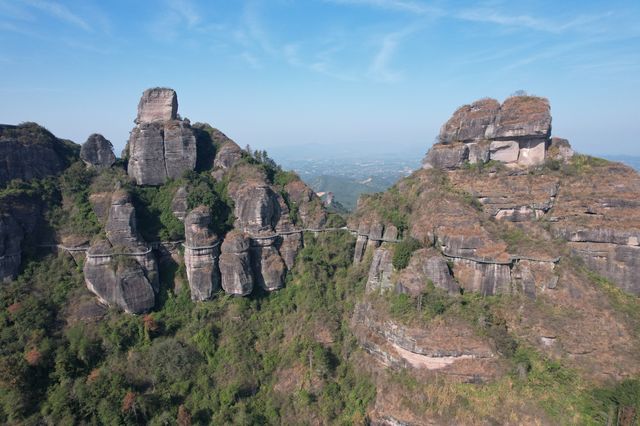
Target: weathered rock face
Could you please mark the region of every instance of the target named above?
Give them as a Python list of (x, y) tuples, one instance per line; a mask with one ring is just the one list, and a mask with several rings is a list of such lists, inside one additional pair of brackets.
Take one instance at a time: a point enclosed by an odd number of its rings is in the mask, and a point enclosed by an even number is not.
[(310, 187), (300, 180), (294, 180), (286, 185), (285, 189), (289, 197), (290, 202), (297, 206), (299, 217), (301, 221), (301, 225), (307, 228), (317, 229), (323, 227), (327, 220), (327, 214), (322, 205), (321, 201)]
[(415, 296), (422, 294), (427, 288), (428, 283), (431, 282), (436, 287), (444, 290), (452, 294), (459, 293), (460, 289), (459, 285), (454, 280), (446, 260), (436, 250), (430, 249), (420, 249), (412, 254), (411, 259), (407, 267), (399, 275), (396, 286), (397, 291)]
[(109, 168), (115, 163), (116, 159), (111, 142), (106, 139), (100, 134), (92, 134), (82, 146), (80, 153), (80, 157), (89, 167), (93, 167), (98, 169)]
[(265, 243), (261, 241), (251, 248), (251, 254), (253, 273), (257, 284), (267, 291), (272, 291), (280, 289), (284, 286), (284, 279), (286, 271), (286, 265), (280, 254), (273, 244), (267, 245), (261, 245)]
[(485, 135), (485, 139), (494, 139), (503, 138), (507, 139), (516, 138), (539, 138), (546, 139), (550, 137), (551, 131), (551, 123), (550, 106), (548, 100), (544, 98), (529, 96), (514, 96), (505, 100), (501, 106), (496, 116), (494, 123), (490, 123), (487, 127)]
[(164, 88), (153, 88), (145, 90), (139, 103), (138, 108), (138, 113), (136, 123), (151, 122), (158, 121), (162, 122), (177, 119), (178, 102), (175, 90)]
[(0, 179), (0, 188), (13, 179), (20, 179), (26, 181), (59, 174), (74, 161), (77, 157), (79, 147), (71, 142), (60, 140), (44, 128), (34, 123), (25, 123), (17, 126), (7, 125), (0, 125)]
[(273, 231), (281, 216), (280, 205), (277, 194), (266, 183), (250, 182), (239, 187), (237, 191), (233, 191), (232, 198), (234, 199), (236, 223), (235, 227), (249, 233), (257, 233), (265, 231)]
[(375, 359), (384, 365), (399, 368), (410, 368), (416, 371), (436, 371), (457, 381), (484, 381), (494, 377), (498, 373), (496, 355), (488, 343), (477, 336), (469, 326), (463, 323), (434, 325), (428, 329), (417, 327), (409, 327), (388, 319), (384, 312), (377, 311), (371, 303), (363, 302), (356, 306), (352, 320), (351, 327), (362, 347)]
[(242, 149), (234, 142), (227, 138), (222, 134), (227, 140), (222, 144), (219, 150), (216, 154), (214, 162), (214, 168), (226, 169), (230, 168), (238, 162), (242, 157)]
[(21, 245), (24, 236), (23, 231), (18, 223), (12, 216), (5, 214), (0, 214), (0, 283), (14, 279), (20, 267), (21, 261)]
[(111, 306), (116, 306), (128, 313), (136, 314), (146, 312), (155, 305), (155, 294), (148, 275), (149, 271), (134, 259), (122, 261), (114, 261), (113, 248), (108, 242), (104, 241), (93, 245), (87, 253), (87, 257), (84, 268), (85, 281), (88, 289), (94, 293), (102, 303)]
[(254, 285), (254, 280), (252, 272), (250, 254), (250, 240), (248, 236), (235, 230), (228, 233), (221, 247), (222, 253), (219, 260), (219, 264), (221, 276), (221, 285), (225, 292), (236, 295), (248, 295), (253, 291)]
[(450, 143), (458, 141), (463, 142), (479, 141), (485, 139), (487, 127), (494, 124), (497, 115), (500, 109), (500, 103), (494, 99), (486, 98), (477, 101), (470, 105), (465, 105), (456, 110), (452, 117), (442, 126), (439, 137), (440, 143)]
[(138, 185), (161, 185), (168, 179), (180, 178), (186, 171), (195, 169), (197, 157), (196, 138), (188, 120), (177, 120), (177, 99), (174, 91), (169, 89), (152, 89), (145, 91), (140, 102), (136, 127), (132, 130), (128, 144), (128, 170), (129, 176), (133, 177)]
[(469, 148), (467, 144), (459, 143), (443, 145), (434, 145), (428, 152), (424, 161), (424, 167), (427, 168), (435, 167), (443, 169), (454, 169), (462, 167), (465, 162), (469, 160)]
[(568, 140), (561, 138), (553, 137), (547, 153), (548, 157), (554, 160), (562, 161), (566, 163), (574, 156), (574, 152), (570, 145)]
[(211, 210), (207, 207), (201, 206), (192, 210), (185, 218), (185, 249), (184, 258), (187, 275), (191, 291), (192, 300), (202, 301), (211, 299), (214, 293), (220, 286), (220, 281), (218, 263), (218, 258), (220, 250), (218, 237), (210, 231), (211, 221)]
[(138, 234), (135, 212), (129, 196), (126, 192), (120, 190), (113, 193), (105, 228), (107, 239), (95, 242), (87, 253), (84, 268), (85, 281), (89, 290), (96, 294), (100, 301), (110, 306), (116, 306), (130, 313), (141, 313), (147, 311), (155, 305), (155, 294), (159, 289), (159, 280), (157, 262), (152, 251)]
[(464, 190), (477, 199), (482, 205), (484, 211), (497, 219), (515, 222), (524, 222), (541, 218), (553, 208), (560, 186), (560, 180), (557, 176), (549, 175), (532, 176), (527, 173), (511, 173), (507, 176), (497, 174), (480, 178), (476, 175), (459, 171), (449, 173), (449, 178), (456, 187)]
[[(456, 169), (461, 168), (467, 161), (471, 164), (484, 163), (493, 160), (515, 167), (527, 167), (542, 164), (547, 157), (547, 151), (550, 145), (551, 119), (549, 101), (543, 98), (528, 96), (516, 96), (508, 98), (501, 106), (494, 99), (484, 99), (458, 109), (450, 120), (442, 127), (439, 137), (439, 142), (430, 149), (424, 160), (424, 168)], [(568, 155), (567, 149), (563, 149), (563, 154)]]
[(393, 288), (391, 277), (393, 273), (393, 267), (392, 262), (393, 252), (388, 248), (382, 247), (375, 250), (369, 272), (366, 288), (367, 293), (372, 293), (376, 292), (380, 293)]
[(624, 165), (605, 162), (591, 167), (588, 171), (563, 182), (553, 209), (549, 214), (552, 218), (552, 229), (555, 235), (566, 239), (575, 254), (583, 259), (588, 267), (610, 280), (624, 290), (632, 294), (640, 295), (640, 207), (640, 177), (637, 172)]

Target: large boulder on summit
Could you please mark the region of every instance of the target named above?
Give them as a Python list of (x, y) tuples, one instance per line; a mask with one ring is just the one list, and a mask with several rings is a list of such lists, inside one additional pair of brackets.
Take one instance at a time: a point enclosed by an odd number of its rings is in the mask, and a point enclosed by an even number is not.
[(497, 114), (494, 122), (488, 126), (485, 136), (486, 139), (510, 138), (539, 138), (546, 139), (550, 137), (551, 133), (551, 118), (549, 101), (545, 98), (533, 96), (512, 96), (504, 101)]
[(115, 163), (116, 159), (111, 142), (99, 134), (92, 134), (81, 147), (80, 156), (84, 163), (91, 167), (99, 169), (112, 167), (111, 166)]
[(44, 128), (34, 123), (24, 123), (17, 126), (9, 125), (0, 125), (0, 188), (16, 178), (26, 181), (59, 174), (69, 166), (77, 157), (79, 147), (71, 142), (59, 139)]
[[(503, 163), (511, 167), (528, 167), (542, 164), (547, 159), (547, 151), (551, 144), (551, 118), (549, 101), (544, 98), (529, 96), (511, 96), (501, 106), (495, 99), (483, 99), (459, 108), (442, 127), (438, 140), (429, 151), (423, 162), (423, 168), (436, 168), (448, 170), (458, 169), (467, 164), (485, 163), (491, 160)], [(572, 156), (563, 145), (562, 156)]]
[(195, 169), (197, 151), (196, 138), (188, 120), (180, 120), (177, 116), (177, 99), (174, 91), (170, 89), (151, 89), (144, 92), (138, 108), (138, 117), (136, 121), (136, 127), (132, 130), (128, 144), (128, 174), (135, 179), (138, 185), (161, 185), (168, 179), (180, 178), (187, 171)]
[(211, 299), (214, 293), (220, 287), (220, 281), (218, 265), (218, 258), (220, 250), (218, 237), (209, 229), (212, 223), (211, 210), (205, 206), (199, 206), (191, 211), (184, 220), (185, 228), (185, 245), (184, 260), (191, 293), (192, 300), (202, 301)]
[(135, 122), (138, 123), (159, 121), (162, 122), (177, 119), (178, 102), (176, 93), (173, 89), (163, 88), (152, 88), (144, 91), (138, 106), (138, 113)]
[(127, 193), (122, 190), (117, 190), (112, 196), (107, 220), (105, 226), (107, 240), (98, 240), (93, 243), (87, 254), (83, 269), (87, 288), (95, 294), (100, 301), (110, 306), (116, 306), (130, 313), (141, 313), (147, 311), (155, 305), (155, 295), (159, 290), (159, 281), (157, 261), (151, 249), (138, 234), (135, 210)]
[(14, 279), (19, 269), (21, 262), (21, 245), (24, 235), (22, 229), (16, 220), (11, 216), (7, 214), (0, 214), (0, 283)]
[(486, 98), (477, 101), (469, 105), (465, 105), (456, 110), (453, 115), (441, 128), (439, 138), (439, 142), (444, 143), (477, 141), (485, 139), (485, 134), (488, 126), (493, 124), (500, 108), (500, 104), (496, 99)]
[(236, 295), (248, 295), (253, 291), (254, 283), (249, 252), (250, 248), (250, 240), (247, 235), (234, 230), (227, 234), (221, 248), (222, 253), (220, 256), (219, 264), (221, 276), (221, 285), (225, 292)]

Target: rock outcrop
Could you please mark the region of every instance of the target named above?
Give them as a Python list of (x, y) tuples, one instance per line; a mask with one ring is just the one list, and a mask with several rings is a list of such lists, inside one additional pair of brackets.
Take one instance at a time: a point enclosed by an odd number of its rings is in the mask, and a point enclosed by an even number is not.
[(186, 217), (184, 221), (185, 227), (185, 244), (184, 261), (190, 288), (192, 300), (200, 301), (211, 299), (220, 286), (220, 280), (218, 262), (220, 247), (219, 239), (210, 229), (212, 219), (210, 208), (201, 206), (192, 210)]
[(164, 88), (153, 88), (145, 90), (139, 102), (136, 123), (153, 122), (155, 121), (164, 122), (178, 119), (177, 118), (178, 102), (175, 90)]
[[(501, 106), (495, 99), (483, 99), (459, 108), (447, 122), (442, 126), (438, 142), (429, 151), (424, 160), (424, 168), (457, 169), (467, 164), (485, 163), (491, 160), (503, 163), (511, 167), (528, 167), (542, 164), (549, 157), (547, 152), (551, 145), (551, 122), (550, 107), (548, 99), (530, 96), (515, 96), (508, 98)], [(562, 154), (557, 154), (564, 158), (572, 155), (570, 148), (566, 149), (563, 142)]]
[(133, 177), (138, 185), (161, 185), (168, 179), (180, 178), (187, 171), (192, 170), (196, 167), (197, 153), (196, 138), (188, 120), (180, 120), (177, 116), (177, 100), (175, 92), (170, 89), (148, 89), (143, 95), (138, 108), (138, 117), (136, 121), (136, 127), (132, 130), (128, 144), (128, 170), (129, 176)]
[(98, 240), (92, 245), (87, 254), (84, 266), (84, 274), (87, 288), (95, 294), (101, 302), (110, 306), (116, 306), (129, 313), (141, 313), (147, 311), (155, 305), (155, 295), (159, 290), (159, 280), (157, 263), (153, 252), (138, 234), (134, 208), (127, 193), (119, 189), (112, 196), (107, 221), (105, 227), (107, 240)]
[(221, 276), (221, 285), (225, 292), (231, 294), (244, 296), (249, 294), (253, 291), (254, 285), (250, 255), (250, 238), (245, 234), (238, 231), (231, 231), (226, 236), (221, 248), (222, 253), (220, 254), (219, 264)]
[(640, 177), (637, 172), (621, 164), (601, 162), (581, 174), (563, 182), (553, 209), (549, 214), (552, 221), (551, 225), (554, 235), (566, 239), (574, 254), (582, 258), (588, 267), (631, 294), (640, 295), (640, 206)]
[(351, 326), (361, 346), (378, 361), (387, 366), (397, 368), (408, 368), (418, 371), (436, 371), (456, 381), (479, 382), (494, 378), (498, 372), (497, 355), (488, 342), (477, 336), (469, 325), (459, 322), (453, 324), (441, 323), (428, 329), (403, 325), (388, 318), (388, 313), (379, 311), (371, 303), (363, 302), (355, 307)]
[(92, 134), (82, 146), (80, 153), (80, 157), (84, 163), (91, 167), (98, 169), (109, 168), (115, 163), (116, 159), (111, 142), (99, 134)]
[(0, 188), (12, 180), (17, 179), (28, 181), (59, 174), (65, 169), (77, 158), (79, 147), (71, 142), (59, 139), (44, 128), (34, 123), (25, 123), (17, 126), (9, 125), (0, 125), (0, 176)]
[(24, 236), (23, 231), (19, 224), (11, 215), (5, 214), (0, 214), (0, 283), (14, 279), (19, 270), (21, 263), (21, 245)]
[(413, 296), (418, 296), (424, 293), (430, 283), (436, 287), (444, 290), (451, 294), (459, 294), (460, 288), (458, 284), (454, 279), (446, 259), (433, 249), (419, 249), (412, 254), (409, 264), (399, 275), (396, 286), (398, 292), (409, 294)]

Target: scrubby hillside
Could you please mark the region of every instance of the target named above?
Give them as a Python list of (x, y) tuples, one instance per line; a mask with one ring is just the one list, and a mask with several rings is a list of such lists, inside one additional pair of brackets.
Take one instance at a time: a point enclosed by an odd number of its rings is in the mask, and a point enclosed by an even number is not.
[(425, 159), (425, 166), (384, 193), (362, 196), (355, 213), (346, 219), (325, 210), (320, 199), (293, 173), (282, 170), (264, 151), (247, 152), (214, 127), (179, 117), (176, 92), (157, 88), (144, 92), (124, 158), (116, 160), (109, 140), (92, 134), (80, 150), (34, 124), (13, 128), (9, 149), (15, 159), (32, 149), (31, 136), (44, 135), (61, 156), (61, 167), (36, 174), (26, 165), (0, 188), (0, 422), (8, 424), (349, 424), (410, 425), (439, 424), (637, 424), (640, 420), (640, 303), (637, 277), (640, 263), (640, 175), (623, 165), (574, 154), (566, 140), (552, 138), (549, 101), (531, 96), (499, 102), (486, 99), (458, 109)]

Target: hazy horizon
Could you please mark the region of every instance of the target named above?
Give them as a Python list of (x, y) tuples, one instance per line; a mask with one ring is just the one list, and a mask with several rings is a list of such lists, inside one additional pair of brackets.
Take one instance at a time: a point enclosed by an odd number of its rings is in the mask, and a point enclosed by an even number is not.
[(640, 155), (640, 118), (637, 105), (640, 94), (640, 5), (637, 1), (569, 2), (534, 1), (521, 4), (500, 1), (472, 2), (393, 0), (343, 0), (206, 2), (193, 0), (168, 0), (160, 2), (0, 0), (0, 65), (2, 69), (0, 122), (10, 124), (34, 120), (59, 136), (82, 144), (91, 133), (101, 133), (112, 141), (118, 154), (126, 143), (143, 89), (164, 85), (177, 90), (181, 116), (210, 123), (244, 146), (275, 151), (308, 144), (323, 147), (345, 146), (368, 153), (403, 150), (425, 154), (443, 124), (459, 106), (487, 96), (502, 100), (519, 89), (551, 99), (554, 135), (569, 139), (577, 151), (597, 155)]

